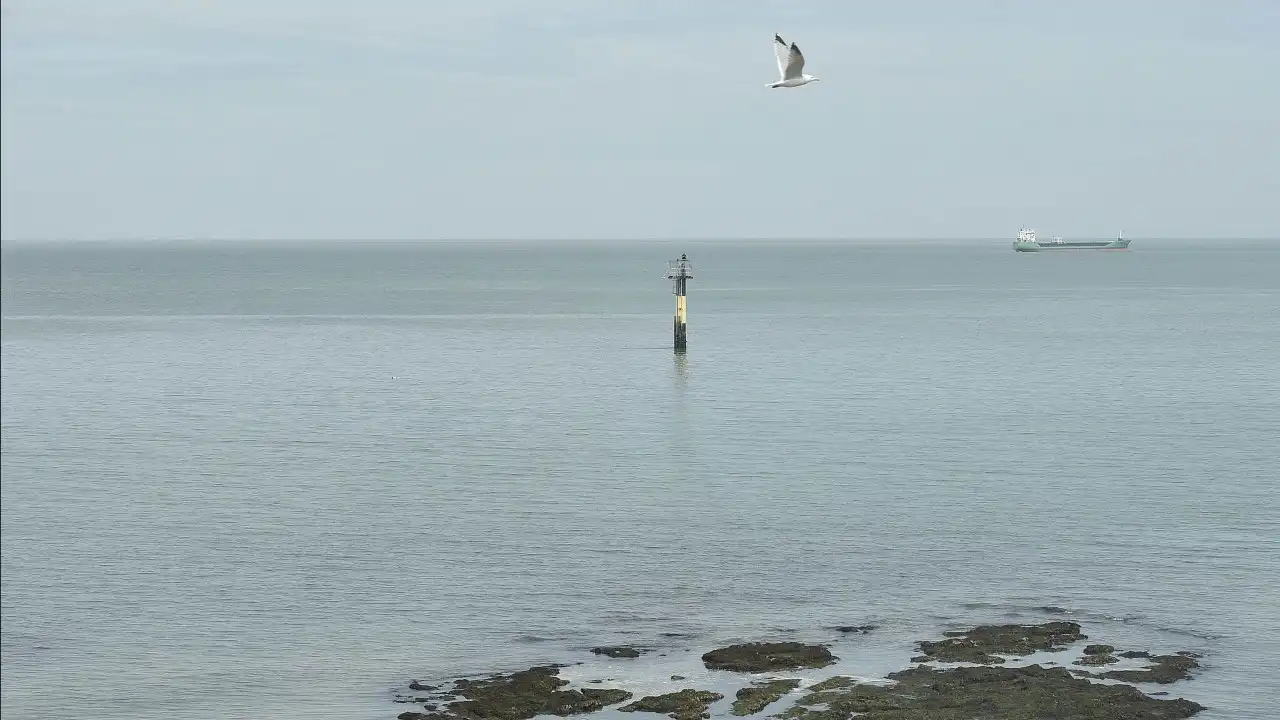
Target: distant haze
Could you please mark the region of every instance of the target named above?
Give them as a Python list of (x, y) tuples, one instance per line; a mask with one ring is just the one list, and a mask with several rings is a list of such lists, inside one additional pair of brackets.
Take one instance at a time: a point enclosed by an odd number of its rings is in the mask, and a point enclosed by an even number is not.
[[(1025, 223), (1046, 236), (1275, 237), (1280, 235), (1280, 6), (1276, 0), (893, 1), (585, 0), (422, 2), (418, 0), (110, 0), (5, 0), (3, 6), (2, 239), (281, 238), (1011, 237)], [(799, 44), (818, 83), (795, 89), (767, 89), (777, 76), (771, 45), (774, 32)]]

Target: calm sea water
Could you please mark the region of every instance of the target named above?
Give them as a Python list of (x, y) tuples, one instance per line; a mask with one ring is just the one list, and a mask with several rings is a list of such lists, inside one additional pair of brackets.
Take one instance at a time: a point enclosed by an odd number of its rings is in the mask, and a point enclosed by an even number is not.
[[(1137, 241), (1130, 252), (1013, 253), (1005, 240), (967, 243), (701, 242), (694, 243), (256, 244), (6, 246), (3, 250), (3, 715), (7, 719), (394, 718), (393, 692), (405, 683), (568, 658), (591, 661), (575, 671), (660, 686), (675, 665), (696, 673), (696, 653), (730, 638), (829, 637), (826, 625), (872, 622), (881, 628), (836, 650), (870, 674), (900, 668), (917, 640), (955, 623), (1044, 616), (1038, 606), (1066, 607), (1096, 638), (1206, 654), (1199, 678), (1164, 689), (1212, 706), (1201, 718), (1275, 717), (1280, 698), (1280, 243)], [(688, 354), (670, 350), (671, 296), (662, 265), (683, 251), (693, 260)], [(651, 643), (668, 653), (630, 665), (594, 660), (582, 648), (616, 641)]]

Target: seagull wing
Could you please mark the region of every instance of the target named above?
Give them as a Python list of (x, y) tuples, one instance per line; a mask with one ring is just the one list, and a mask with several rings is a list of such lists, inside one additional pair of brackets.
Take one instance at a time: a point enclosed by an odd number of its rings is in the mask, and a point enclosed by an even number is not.
[(804, 64), (805, 60), (798, 46), (793, 42), (790, 46), (788, 57), (783, 74), (783, 80), (799, 78), (802, 74)]
[(786, 68), (789, 56), (789, 50), (787, 44), (779, 35), (775, 34), (774, 45), (773, 45), (775, 53), (780, 79), (786, 79)]

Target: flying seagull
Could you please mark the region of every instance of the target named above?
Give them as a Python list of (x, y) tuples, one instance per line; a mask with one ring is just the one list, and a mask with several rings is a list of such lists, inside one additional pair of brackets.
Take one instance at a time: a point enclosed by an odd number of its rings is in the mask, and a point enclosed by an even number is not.
[(803, 73), (804, 58), (799, 48), (794, 42), (788, 47), (787, 43), (777, 34), (775, 34), (774, 43), (774, 49), (781, 80), (768, 84), (769, 88), (788, 87), (798, 87), (820, 79)]

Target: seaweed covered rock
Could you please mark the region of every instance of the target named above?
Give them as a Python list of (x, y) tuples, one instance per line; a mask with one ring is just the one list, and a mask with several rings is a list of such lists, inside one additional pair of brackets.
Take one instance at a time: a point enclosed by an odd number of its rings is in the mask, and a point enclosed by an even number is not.
[(707, 652), (701, 658), (708, 669), (748, 672), (764, 672), (824, 667), (833, 663), (838, 659), (823, 645), (809, 645), (797, 642), (779, 642), (775, 643), (749, 643), (728, 646)]
[(913, 662), (937, 661), (948, 662), (970, 662), (984, 664), (1001, 664), (1005, 660), (998, 655), (1025, 655), (1038, 651), (1061, 651), (1072, 643), (1087, 638), (1077, 623), (1065, 621), (1055, 621), (1037, 625), (981, 625), (967, 631), (956, 631), (945, 633), (946, 639), (938, 641), (919, 641), (918, 646), (923, 655), (912, 658)]
[(410, 682), (408, 686), (410, 690), (425, 692), (434, 692), (440, 689), (436, 686), (426, 685), (415, 679)]
[(537, 666), (527, 670), (480, 680), (460, 680), (455, 683), (455, 693), (465, 699), (449, 704), (445, 717), (463, 718), (469, 720), (527, 720), (537, 715), (548, 714), (562, 716), (592, 712), (631, 698), (631, 692), (617, 689), (603, 689), (563, 690), (568, 681), (558, 677), (559, 668), (555, 666)]
[(1080, 666), (1099, 666), (1117, 663), (1117, 659), (1113, 654), (1115, 650), (1114, 646), (1103, 644), (1089, 644), (1083, 650), (1083, 657), (1073, 663)]
[(737, 691), (731, 710), (732, 714), (740, 716), (756, 714), (799, 686), (801, 681), (797, 679), (778, 679), (758, 682)]
[(677, 720), (698, 720), (709, 717), (708, 707), (725, 696), (715, 692), (687, 689), (656, 696), (647, 696), (618, 709), (623, 712), (648, 712), (665, 714)]
[[(1116, 657), (1149, 658), (1146, 668), (1108, 671), (1042, 666), (1008, 667), (998, 655), (1023, 655), (1042, 650), (1061, 650), (1085, 637), (1076, 623), (1054, 622), (1041, 625), (992, 625), (946, 633), (944, 639), (919, 643), (925, 660), (988, 660), (975, 666), (917, 666), (888, 675), (885, 684), (838, 675), (810, 685), (773, 717), (789, 720), (1011, 720), (1177, 720), (1193, 716), (1204, 708), (1189, 699), (1160, 697), (1167, 692), (1145, 693), (1130, 683), (1170, 684), (1189, 677), (1199, 665), (1196, 653), (1182, 652), (1151, 657), (1143, 651), (1116, 652), (1111, 645), (1091, 644), (1076, 665), (1105, 665), (1117, 662)], [(406, 702), (421, 703), (421, 709), (401, 713), (398, 720), (531, 720), (537, 716), (566, 716), (593, 712), (632, 700), (632, 692), (602, 686), (570, 690), (554, 664), (477, 680), (458, 680), (447, 690), (413, 681)], [(707, 668), (759, 673), (828, 666), (837, 660), (825, 646), (790, 642), (735, 645), (708, 652), (701, 657)], [(617, 708), (621, 711), (665, 714), (676, 720), (708, 719), (710, 706), (725, 697), (714, 691), (685, 689), (676, 692), (644, 697)], [(738, 690), (730, 711), (735, 717), (756, 716), (798, 689), (802, 680), (773, 675)], [(1097, 682), (1101, 677), (1120, 684)]]
[(855, 713), (864, 714), (874, 711), (896, 711), (907, 708), (911, 700), (887, 691), (884, 686), (855, 684), (841, 689), (817, 691), (798, 699), (794, 706), (776, 716), (785, 720), (845, 720)]
[(850, 687), (859, 683), (856, 679), (846, 676), (834, 676), (825, 680), (810, 685), (807, 689), (812, 693)]
[(638, 658), (644, 651), (631, 646), (603, 646), (590, 649), (592, 653), (605, 656), (612, 658)]
[(1072, 664), (1082, 666), (1099, 666), (1113, 664), (1119, 661), (1116, 657), (1109, 654), (1087, 654)]
[(962, 667), (939, 669), (921, 666), (888, 675), (896, 683), (886, 686), (860, 684), (841, 689), (820, 691), (821, 702), (811, 702), (803, 697), (796, 706), (778, 716), (790, 720), (844, 720), (856, 714), (859, 720), (982, 720), (992, 718), (1055, 718), (1062, 720), (1177, 720), (1190, 717), (1204, 708), (1186, 699), (1165, 700), (1149, 697), (1131, 685), (1102, 684), (1075, 677), (1063, 668), (1025, 667)]
[(1097, 677), (1128, 682), (1145, 682), (1161, 684), (1168, 684), (1191, 677), (1191, 670), (1199, 667), (1199, 663), (1192, 654), (1180, 654), (1156, 656), (1151, 658), (1153, 664), (1146, 668), (1130, 670), (1114, 670), (1094, 675)]

